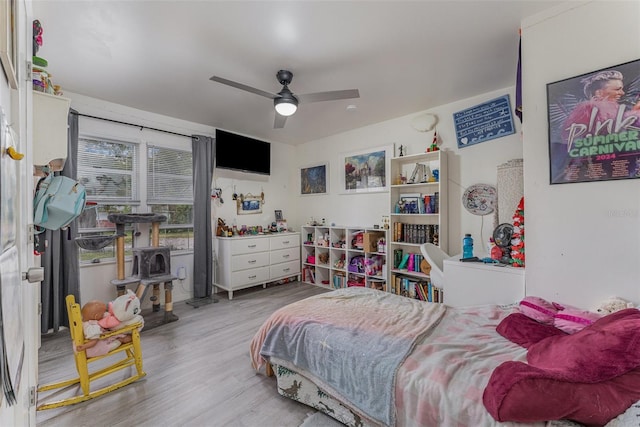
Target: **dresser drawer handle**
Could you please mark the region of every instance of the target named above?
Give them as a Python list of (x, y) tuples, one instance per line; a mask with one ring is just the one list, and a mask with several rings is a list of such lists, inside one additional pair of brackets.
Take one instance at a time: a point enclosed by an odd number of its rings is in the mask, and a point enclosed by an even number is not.
[(248, 245), (248, 248), (254, 248), (258, 245), (254, 244), (252, 245)]
[(290, 271), (290, 268), (287, 268), (283, 269), (283, 272), (287, 272)]
[(253, 275), (248, 277), (250, 279), (254, 279), (258, 276), (257, 275)]
[(291, 242), (289, 241), (283, 241), (282, 244), (287, 245)]
[(287, 254), (283, 255), (283, 258), (289, 258), (290, 256), (290, 254)]
[(253, 264), (257, 262), (257, 260), (248, 260), (249, 265), (250, 264)]

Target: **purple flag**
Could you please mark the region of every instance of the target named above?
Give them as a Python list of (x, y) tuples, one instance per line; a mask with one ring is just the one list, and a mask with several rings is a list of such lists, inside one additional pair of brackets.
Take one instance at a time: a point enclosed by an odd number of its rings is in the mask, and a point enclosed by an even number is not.
[(523, 116), (522, 97), (521, 64), (521, 36), (519, 40), (518, 58), (517, 67), (516, 86), (515, 90), (516, 94), (515, 113), (518, 117), (522, 123)]

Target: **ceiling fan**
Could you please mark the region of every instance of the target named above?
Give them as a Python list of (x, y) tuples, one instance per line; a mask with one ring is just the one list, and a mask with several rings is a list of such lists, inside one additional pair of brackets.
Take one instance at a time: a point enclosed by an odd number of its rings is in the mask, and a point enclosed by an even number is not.
[(291, 82), (293, 77), (293, 73), (287, 70), (279, 70), (276, 75), (278, 82), (283, 85), (281, 91), (276, 94), (268, 92), (217, 76), (210, 77), (210, 80), (227, 85), (259, 95), (273, 100), (276, 113), (274, 123), (274, 128), (283, 128), (286, 122), (287, 117), (293, 115), (296, 111), (299, 103), (307, 103), (327, 101), (344, 99), (359, 98), (359, 92), (357, 89), (330, 91), (296, 95), (289, 90), (288, 86)]

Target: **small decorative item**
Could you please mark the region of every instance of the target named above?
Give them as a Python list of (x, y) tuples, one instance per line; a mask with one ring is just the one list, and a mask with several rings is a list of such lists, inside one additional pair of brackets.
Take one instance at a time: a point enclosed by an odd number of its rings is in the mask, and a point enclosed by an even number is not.
[(467, 211), (475, 215), (483, 216), (491, 213), (494, 211), (497, 200), (497, 191), (495, 187), (485, 184), (474, 184), (466, 189), (462, 198), (462, 203)]
[(430, 152), (438, 151), (439, 149), (437, 142), (438, 142), (437, 129), (433, 131), (435, 132), (434, 133), (432, 143), (427, 149), (427, 150), (425, 151)]
[(42, 35), (43, 33), (43, 29), (41, 24), (39, 20), (34, 20), (32, 24), (33, 38), (33, 56), (37, 55), (39, 48), (43, 43)]
[(513, 233), (511, 237), (511, 264), (515, 267), (525, 267), (525, 254), (524, 231), (524, 198), (521, 198), (513, 218)]
[(275, 210), (275, 217), (276, 221), (282, 221), (284, 219), (283, 216), (282, 210)]
[(404, 156), (404, 152), (402, 151), (406, 148), (402, 145), (400, 145), (399, 148), (399, 157), (403, 157)]

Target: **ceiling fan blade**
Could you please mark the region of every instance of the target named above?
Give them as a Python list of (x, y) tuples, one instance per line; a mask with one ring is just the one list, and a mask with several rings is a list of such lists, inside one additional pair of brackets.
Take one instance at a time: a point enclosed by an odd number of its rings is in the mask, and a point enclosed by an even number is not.
[(327, 101), (345, 99), (358, 98), (360, 97), (358, 89), (353, 89), (349, 90), (344, 90), (321, 92), (299, 95), (295, 95), (301, 103), (307, 103)]
[(287, 116), (283, 116), (277, 113), (275, 113), (274, 125), (274, 129), (277, 129), (284, 128), (287, 118)]
[(275, 99), (279, 95), (274, 94), (246, 85), (217, 76), (212, 76), (209, 80), (227, 85), (249, 92), (271, 99)]

